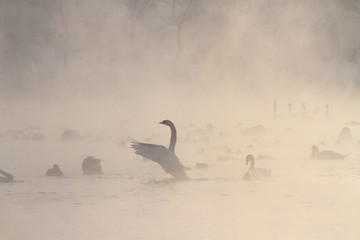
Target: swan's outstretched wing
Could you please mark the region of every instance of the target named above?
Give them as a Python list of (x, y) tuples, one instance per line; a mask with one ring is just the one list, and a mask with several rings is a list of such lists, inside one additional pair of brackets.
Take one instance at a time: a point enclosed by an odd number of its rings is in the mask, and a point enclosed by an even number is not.
[(176, 178), (183, 179), (188, 178), (185, 172), (186, 168), (182, 164), (174, 153), (165, 147), (161, 145), (150, 144), (138, 142), (134, 140), (131, 145), (131, 146), (135, 151), (136, 154), (144, 157), (153, 161), (157, 163), (162, 167), (164, 171), (172, 175)]
[(161, 165), (165, 165), (169, 158), (169, 151), (165, 146), (153, 144), (144, 143), (138, 142), (134, 140), (131, 145), (131, 146), (135, 151), (136, 154), (148, 159), (149, 159)]

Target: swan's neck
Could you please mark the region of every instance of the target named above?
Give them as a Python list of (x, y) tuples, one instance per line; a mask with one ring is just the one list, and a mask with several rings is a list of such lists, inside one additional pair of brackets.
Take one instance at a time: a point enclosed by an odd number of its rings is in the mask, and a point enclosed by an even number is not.
[(319, 150), (317, 148), (313, 148), (312, 153), (313, 158), (314, 157), (318, 155), (319, 154)]
[(250, 161), (249, 171), (252, 171), (255, 167), (255, 161), (256, 160), (252, 159)]
[(169, 126), (171, 130), (171, 136), (169, 148), (170, 151), (174, 152), (175, 148), (175, 146), (177, 139), (177, 134), (176, 129), (174, 125), (169, 125)]

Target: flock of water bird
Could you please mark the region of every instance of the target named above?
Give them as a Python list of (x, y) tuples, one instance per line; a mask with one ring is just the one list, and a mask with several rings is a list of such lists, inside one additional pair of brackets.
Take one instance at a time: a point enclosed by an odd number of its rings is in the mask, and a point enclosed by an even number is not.
[[(187, 169), (179, 160), (175, 153), (175, 147), (177, 139), (177, 134), (176, 129), (174, 123), (169, 120), (163, 120), (160, 124), (166, 125), (170, 127), (171, 133), (170, 144), (168, 148), (164, 146), (146, 143), (143, 143), (133, 140), (131, 146), (135, 151), (136, 154), (141, 156), (144, 158), (149, 159), (159, 164), (165, 172), (170, 174), (178, 179), (186, 179), (188, 178), (185, 171)], [(251, 154), (246, 155), (246, 166), (249, 162), (249, 169), (244, 173), (243, 178), (245, 180), (252, 180), (271, 176), (271, 170), (262, 168), (255, 168), (255, 157)], [(337, 159), (342, 159), (346, 158), (350, 154), (340, 154), (336, 152), (327, 150), (325, 151), (320, 151), (316, 145), (313, 145), (312, 150), (311, 159), (322, 159), (326, 160)], [(250, 134), (255, 132), (258, 133), (263, 131), (263, 128), (260, 124), (243, 132), (243, 134)], [(340, 138), (345, 139), (347, 138), (350, 131), (346, 126), (340, 135)], [(345, 132), (346, 137), (342, 136), (343, 132)], [(263, 158), (263, 156), (259, 154), (259, 158)], [(200, 165), (202, 163), (196, 163)]]
[[(168, 126), (171, 131), (170, 143), (168, 148), (164, 146), (155, 144), (139, 142), (132, 139), (131, 146), (136, 154), (146, 159), (148, 159), (160, 165), (163, 170), (174, 177), (175, 179), (180, 180), (189, 179), (186, 171), (190, 169), (184, 166), (175, 153), (175, 148), (177, 140), (177, 131), (174, 123), (169, 120), (164, 120), (158, 123)], [(246, 160), (245, 164), (249, 166), (248, 170), (243, 174), (243, 180), (253, 180), (271, 176), (271, 170), (262, 168), (255, 167), (255, 159), (252, 154), (248, 154), (245, 160)], [(341, 154), (330, 150), (319, 151), (319, 148), (315, 144), (312, 147), (311, 159), (345, 159), (349, 154)], [(83, 174), (102, 174), (102, 170), (100, 160), (90, 156), (83, 160), (82, 165)], [(248, 136), (254, 134), (259, 134), (264, 132), (264, 128), (260, 125), (242, 131), (242, 135)], [(54, 164), (52, 168), (48, 169), (45, 175), (48, 176), (62, 176), (63, 174), (58, 165)], [(342, 141), (347, 141), (352, 138), (349, 128), (344, 127), (337, 142)], [(0, 182), (13, 182), (14, 180), (13, 176), (9, 173), (0, 170), (0, 172), (4, 177), (0, 176)], [(203, 168), (207, 168), (207, 163), (196, 163), (196, 168), (200, 169)], [(208, 125), (205, 131), (213, 131), (212, 125)], [(269, 158), (270, 157), (259, 154), (258, 159)]]

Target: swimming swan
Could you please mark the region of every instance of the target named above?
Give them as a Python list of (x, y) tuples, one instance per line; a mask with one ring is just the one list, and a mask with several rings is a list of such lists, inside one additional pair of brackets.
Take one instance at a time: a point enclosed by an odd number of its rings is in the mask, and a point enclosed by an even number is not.
[(170, 174), (178, 179), (186, 179), (188, 178), (185, 171), (186, 169), (175, 154), (175, 146), (177, 138), (177, 134), (175, 126), (170, 120), (164, 120), (158, 123), (169, 126), (171, 130), (171, 136), (169, 148), (164, 147), (166, 146), (144, 143), (138, 142), (133, 139), (131, 146), (135, 151), (136, 154), (144, 157), (153, 161), (157, 163), (162, 167), (165, 172)]
[(319, 150), (317, 146), (315, 145), (312, 146), (312, 151), (311, 158), (314, 159), (331, 160), (339, 159), (343, 159), (347, 156), (350, 154), (343, 155), (332, 151), (323, 151), (319, 152)]
[(0, 182), (6, 183), (13, 182), (14, 182), (14, 179), (12, 175), (11, 174), (1, 170), (0, 168), (0, 173), (4, 176), (0, 176)]
[(249, 170), (244, 174), (243, 179), (244, 180), (252, 180), (264, 177), (267, 177), (271, 175), (271, 170), (266, 169), (262, 168), (255, 168), (255, 158), (252, 156), (254, 155), (249, 154), (246, 158), (246, 165), (250, 162)]
[(47, 176), (62, 176), (63, 174), (63, 172), (62, 172), (57, 164), (55, 164), (54, 163), (53, 168), (49, 168), (45, 174)]
[(102, 174), (102, 170), (101, 163), (100, 159), (94, 158), (93, 156), (89, 156), (85, 158), (82, 163), (82, 170), (84, 175), (89, 175)]

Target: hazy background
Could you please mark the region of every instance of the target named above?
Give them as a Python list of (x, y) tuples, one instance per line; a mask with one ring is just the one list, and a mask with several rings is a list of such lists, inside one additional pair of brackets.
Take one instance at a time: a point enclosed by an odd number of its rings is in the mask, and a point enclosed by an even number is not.
[[(243, 0), (131, 0), (0, 0), (0, 168), (11, 173), (18, 182), (0, 184), (0, 213), (1, 238), (12, 239), (269, 239), (357, 239), (360, 234), (359, 224), (360, 180), (360, 27), (360, 0), (301, 0), (297, 1)], [(173, 120), (178, 130), (177, 155), (185, 166), (190, 167), (189, 180), (176, 182), (157, 165), (136, 155), (130, 147), (130, 137), (140, 141), (168, 145), (170, 128), (156, 123), (165, 119)], [(243, 181), (242, 176), (248, 169), (244, 161), (248, 153), (256, 157), (256, 166), (273, 170), (271, 177), (257, 181)], [(100, 176), (82, 176), (81, 161), (90, 154), (100, 159), (104, 174)], [(330, 150), (349, 155), (345, 160), (323, 161), (310, 159), (312, 144), (318, 144), (320, 150)], [(64, 177), (45, 177), (45, 171), (56, 162), (64, 172)], [(350, 128), (352, 140), (338, 144), (339, 133), (345, 126)], [(260, 124), (263, 131), (246, 135), (243, 131)], [(65, 128), (73, 130), (70, 140), (61, 138)], [(196, 162), (208, 164), (208, 169), (195, 169)], [(273, 112), (273, 101), (277, 101), (276, 119)], [(258, 154), (267, 155), (268, 159), (259, 159)], [(293, 107), (289, 115), (288, 103)]]
[(95, 0), (77, 1), (61, 0), (0, 0), (0, 96), (1, 122), (11, 125), (39, 124), (43, 126), (71, 127), (112, 128), (119, 127), (120, 121), (126, 119), (138, 126), (167, 118), (182, 122), (225, 122), (221, 119), (237, 122), (247, 118), (263, 116), (272, 117), (272, 102), (277, 99), (279, 110), (286, 114), (288, 103), (292, 102), (294, 114), (301, 111), (301, 103), (306, 102), (309, 107), (323, 111), (323, 106), (329, 102), (331, 112), (341, 115), (345, 107), (347, 113), (358, 109), (360, 29), (360, 2), (353, 0), (285, 1), (233, 1), (201, 0), (197, 1)]

